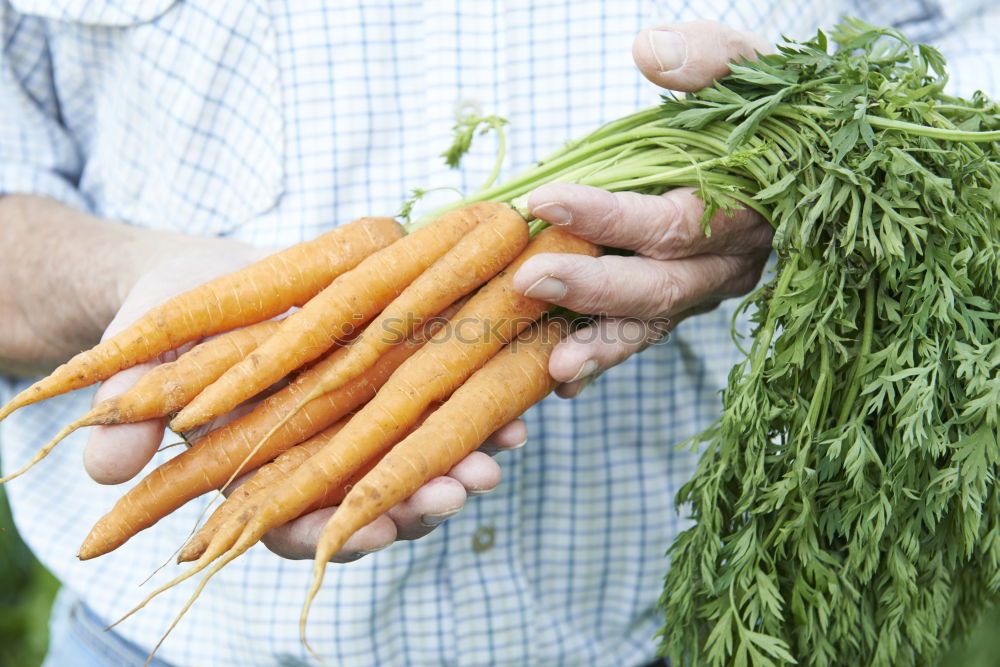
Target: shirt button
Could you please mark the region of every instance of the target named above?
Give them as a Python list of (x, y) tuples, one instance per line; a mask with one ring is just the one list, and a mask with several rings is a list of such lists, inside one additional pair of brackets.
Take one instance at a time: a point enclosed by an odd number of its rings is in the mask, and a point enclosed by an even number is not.
[(475, 532), (472, 539), (472, 550), (477, 553), (482, 553), (489, 550), (494, 545), (495, 539), (495, 528), (489, 525), (482, 525)]

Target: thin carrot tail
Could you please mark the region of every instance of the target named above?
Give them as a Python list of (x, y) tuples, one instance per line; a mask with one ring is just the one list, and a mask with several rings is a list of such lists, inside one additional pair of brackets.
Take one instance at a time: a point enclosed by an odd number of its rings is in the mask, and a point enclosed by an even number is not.
[[(236, 539), (243, 530), (243, 524), (238, 525), (234, 523), (231, 530), (218, 533), (191, 568), (150, 593), (137, 605), (123, 616), (106, 628), (108, 631), (143, 608), (157, 596), (203, 571), (219, 558), (228, 555), (236, 543)], [(252, 545), (242, 547), (240, 551), (224, 561), (222, 565), (226, 564), (249, 548)], [(210, 575), (221, 569), (221, 565), (210, 570)]]
[(187, 571), (183, 573), (149, 593), (145, 598), (128, 612), (105, 628), (105, 630), (109, 630), (115, 627), (136, 613), (143, 608), (156, 597), (166, 591), (176, 586), (202, 571), (210, 565), (215, 558), (206, 556), (202, 558)]
[(34, 457), (18, 470), (4, 477), (0, 478), (0, 485), (18, 477), (26, 472), (48, 455), (52, 451), (56, 445), (76, 430), (82, 427), (92, 425), (89, 414), (66, 426), (48, 443), (39, 450)]
[[(0, 422), (16, 410), (52, 397), (56, 395), (84, 387), (91, 384), (78, 374), (74, 374), (71, 369), (66, 368), (72, 360), (55, 369), (50, 375), (37, 381), (19, 393), (0, 409)], [(64, 391), (54, 391), (53, 386), (64, 386), (69, 388)]]
[[(211, 578), (226, 565), (233, 560), (246, 551), (250, 547), (246, 547), (237, 551), (235, 548), (224, 556), (213, 567), (209, 569), (185, 604), (175, 617), (170, 625), (164, 634), (153, 648), (146, 660), (146, 666), (150, 663), (155, 654), (169, 635), (198, 598)], [(195, 569), (188, 573), (185, 578), (190, 577), (204, 567)]]
[(322, 658), (309, 644), (307, 639), (306, 630), (309, 612), (313, 602), (322, 584), (327, 564), (334, 553), (327, 554), (323, 559), (318, 551), (317, 556), (314, 566), (312, 583), (308, 592), (300, 615), (299, 626), (299, 630), (300, 640), (314, 658), (318, 661), (322, 662)]

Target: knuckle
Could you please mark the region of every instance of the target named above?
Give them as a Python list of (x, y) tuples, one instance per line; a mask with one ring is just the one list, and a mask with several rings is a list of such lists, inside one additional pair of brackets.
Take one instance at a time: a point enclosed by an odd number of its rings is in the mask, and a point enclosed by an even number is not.
[(766, 260), (766, 255), (762, 258), (756, 255), (744, 257), (734, 263), (732, 277), (723, 284), (721, 291), (723, 296), (731, 297), (744, 295), (752, 290), (759, 282)]
[(590, 237), (597, 242), (618, 243), (622, 242), (622, 224), (624, 217), (624, 210), (621, 198), (611, 193), (606, 193), (610, 195), (605, 198), (606, 205), (599, 207), (590, 217)]
[(683, 203), (675, 196), (665, 196), (661, 198), (659, 220), (652, 228), (653, 233), (643, 254), (659, 259), (670, 259), (688, 256), (693, 253), (699, 242), (705, 239), (699, 225), (691, 223), (700, 217), (700, 205), (694, 197), (685, 197)]
[(682, 282), (674, 273), (667, 271), (660, 271), (650, 276), (650, 297), (637, 314), (640, 316), (649, 318), (668, 315), (674, 312), (682, 301), (684, 290)]
[(585, 262), (581, 263), (581, 268), (573, 280), (568, 292), (569, 297), (567, 305), (574, 308), (590, 314), (603, 315), (612, 306), (615, 299), (614, 277), (608, 265), (599, 258), (587, 258)]

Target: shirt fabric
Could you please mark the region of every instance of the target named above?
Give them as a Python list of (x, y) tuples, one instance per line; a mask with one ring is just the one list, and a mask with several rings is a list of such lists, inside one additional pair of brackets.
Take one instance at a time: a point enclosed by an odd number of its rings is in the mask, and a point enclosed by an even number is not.
[[(453, 186), (473, 191), (492, 168), (495, 146), (491, 137), (480, 138), (462, 170), (449, 172), (438, 155), (448, 146), (456, 105), (471, 104), (510, 119), (504, 178), (597, 125), (656, 103), (661, 91), (640, 76), (629, 57), (633, 36), (645, 26), (709, 17), (768, 37), (806, 38), (846, 14), (900, 27), (915, 38), (936, 42), (951, 60), (954, 90), (1000, 92), (1000, 10), (991, 2), (740, 0), (549, 0), (321, 2), (317, 0), (0, 0), (0, 191), (45, 194), (105, 218), (195, 234), (221, 234), (262, 246), (285, 246), (362, 215), (392, 215), (413, 187)], [(398, 544), (351, 564), (331, 565), (309, 621), (310, 644), (333, 665), (635, 665), (651, 659), (662, 618), (655, 608), (667, 564), (663, 553), (684, 524), (672, 502), (677, 489), (692, 473), (697, 456), (676, 446), (716, 418), (728, 371), (741, 358), (728, 329), (736, 303), (686, 321), (669, 339), (607, 372), (575, 400), (548, 399), (528, 412), (529, 445), (498, 456), (505, 477), (496, 491), (477, 498), (427, 538)], [(19, 529), (43, 562), (104, 621), (115, 620), (148, 592), (137, 586), (182, 544), (205, 504), (195, 500), (110, 554), (81, 564), (74, 555), (85, 534), (127, 487), (100, 487), (88, 479), (79, 462), (85, 433), (76, 433), (27, 475), (7, 485)], [(259, 545), (218, 573), (159, 651), (159, 658), (178, 665), (292, 665), (312, 662), (297, 637), (298, 615), (311, 573), (311, 563), (282, 560)], [(0, 425), (4, 467), (13, 470), (90, 404), (91, 393), (81, 391), (20, 410)], [(192, 581), (166, 593), (116, 629), (125, 639), (147, 649), (155, 644), (194, 587)], [(10, 380), (4, 384), (4, 402), (27, 382)], [(438, 191), (426, 201), (427, 208), (451, 196)]]

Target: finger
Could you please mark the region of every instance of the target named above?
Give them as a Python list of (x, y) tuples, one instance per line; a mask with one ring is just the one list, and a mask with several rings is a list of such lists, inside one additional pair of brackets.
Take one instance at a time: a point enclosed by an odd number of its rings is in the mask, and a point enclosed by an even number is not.
[(729, 73), (728, 63), (741, 58), (756, 59), (756, 53), (768, 53), (771, 48), (769, 43), (761, 37), (749, 32), (733, 29), (715, 21), (695, 21), (688, 23), (662, 25), (641, 31), (636, 37), (633, 44), (633, 59), (644, 76), (654, 83), (668, 89), (686, 92), (693, 92), (709, 86), (717, 79)]
[[(316, 545), (324, 527), (336, 508), (326, 508), (317, 510), (269, 531), (261, 540), (267, 548), (278, 555), (293, 560), (315, 558)], [(354, 534), (331, 560), (333, 562), (349, 562), (390, 545), (396, 540), (396, 528), (394, 523), (388, 516), (383, 515)]]
[(585, 385), (583, 381), (592, 378), (665, 337), (671, 328), (669, 320), (647, 321), (630, 318), (600, 318), (595, 323), (572, 332), (554, 348), (549, 360), (549, 371), (553, 378), (561, 383), (574, 385), (576, 392), (570, 392), (568, 386), (558, 395), (565, 397), (568, 392), (574, 395)]
[(672, 315), (702, 303), (745, 293), (755, 285), (766, 262), (766, 251), (755, 255), (708, 255), (676, 260), (656, 260), (643, 257), (602, 256), (596, 258), (565, 254), (545, 253), (532, 257), (518, 270), (513, 282), (515, 290), (527, 296), (543, 300), (581, 313), (634, 318), (645, 320)]
[(488, 455), (482, 452), (472, 452), (449, 471), (448, 476), (458, 481), (464, 488), (467, 496), (483, 495), (495, 489), (501, 481), (502, 474), (500, 465)]
[(93, 428), (84, 451), (84, 464), (86, 472), (96, 482), (107, 485), (120, 484), (133, 478), (142, 470), (156, 452), (162, 440), (165, 428), (165, 420), (159, 419), (127, 424), (108, 426), (97, 426)]
[(728, 214), (719, 210), (709, 222), (709, 234), (703, 227), (704, 201), (694, 194), (694, 188), (676, 188), (660, 196), (646, 195), (630, 192), (609, 192), (600, 188), (566, 183), (554, 183), (541, 186), (528, 195), (528, 208), (534, 216), (560, 226), (575, 235), (600, 245), (634, 251), (645, 256), (660, 259), (672, 259), (708, 253), (735, 254), (770, 247), (773, 235), (772, 229), (761, 216), (749, 209), (741, 209)]
[[(434, 479), (423, 486), (407, 500), (391, 509), (387, 514), (395, 523), (397, 530), (397, 538), (410, 540), (422, 537), (462, 509), (467, 498), (467, 493), (462, 483), (451, 477), (443, 476)], [(492, 465), (497, 465), (488, 457), (482, 457)]]
[[(101, 484), (117, 484), (127, 481), (140, 472), (153, 456), (162, 441), (166, 420), (158, 419), (135, 423), (110, 426), (96, 426), (91, 429), (83, 456), (85, 470), (92, 479)], [(100, 385), (95, 393), (94, 405), (123, 393), (156, 364), (151, 362), (139, 365), (117, 373)]]
[(503, 426), (492, 434), (481, 446), (478, 450), (492, 456), (502, 451), (507, 451), (517, 449), (525, 445), (528, 437), (527, 426), (521, 419), (517, 419)]

